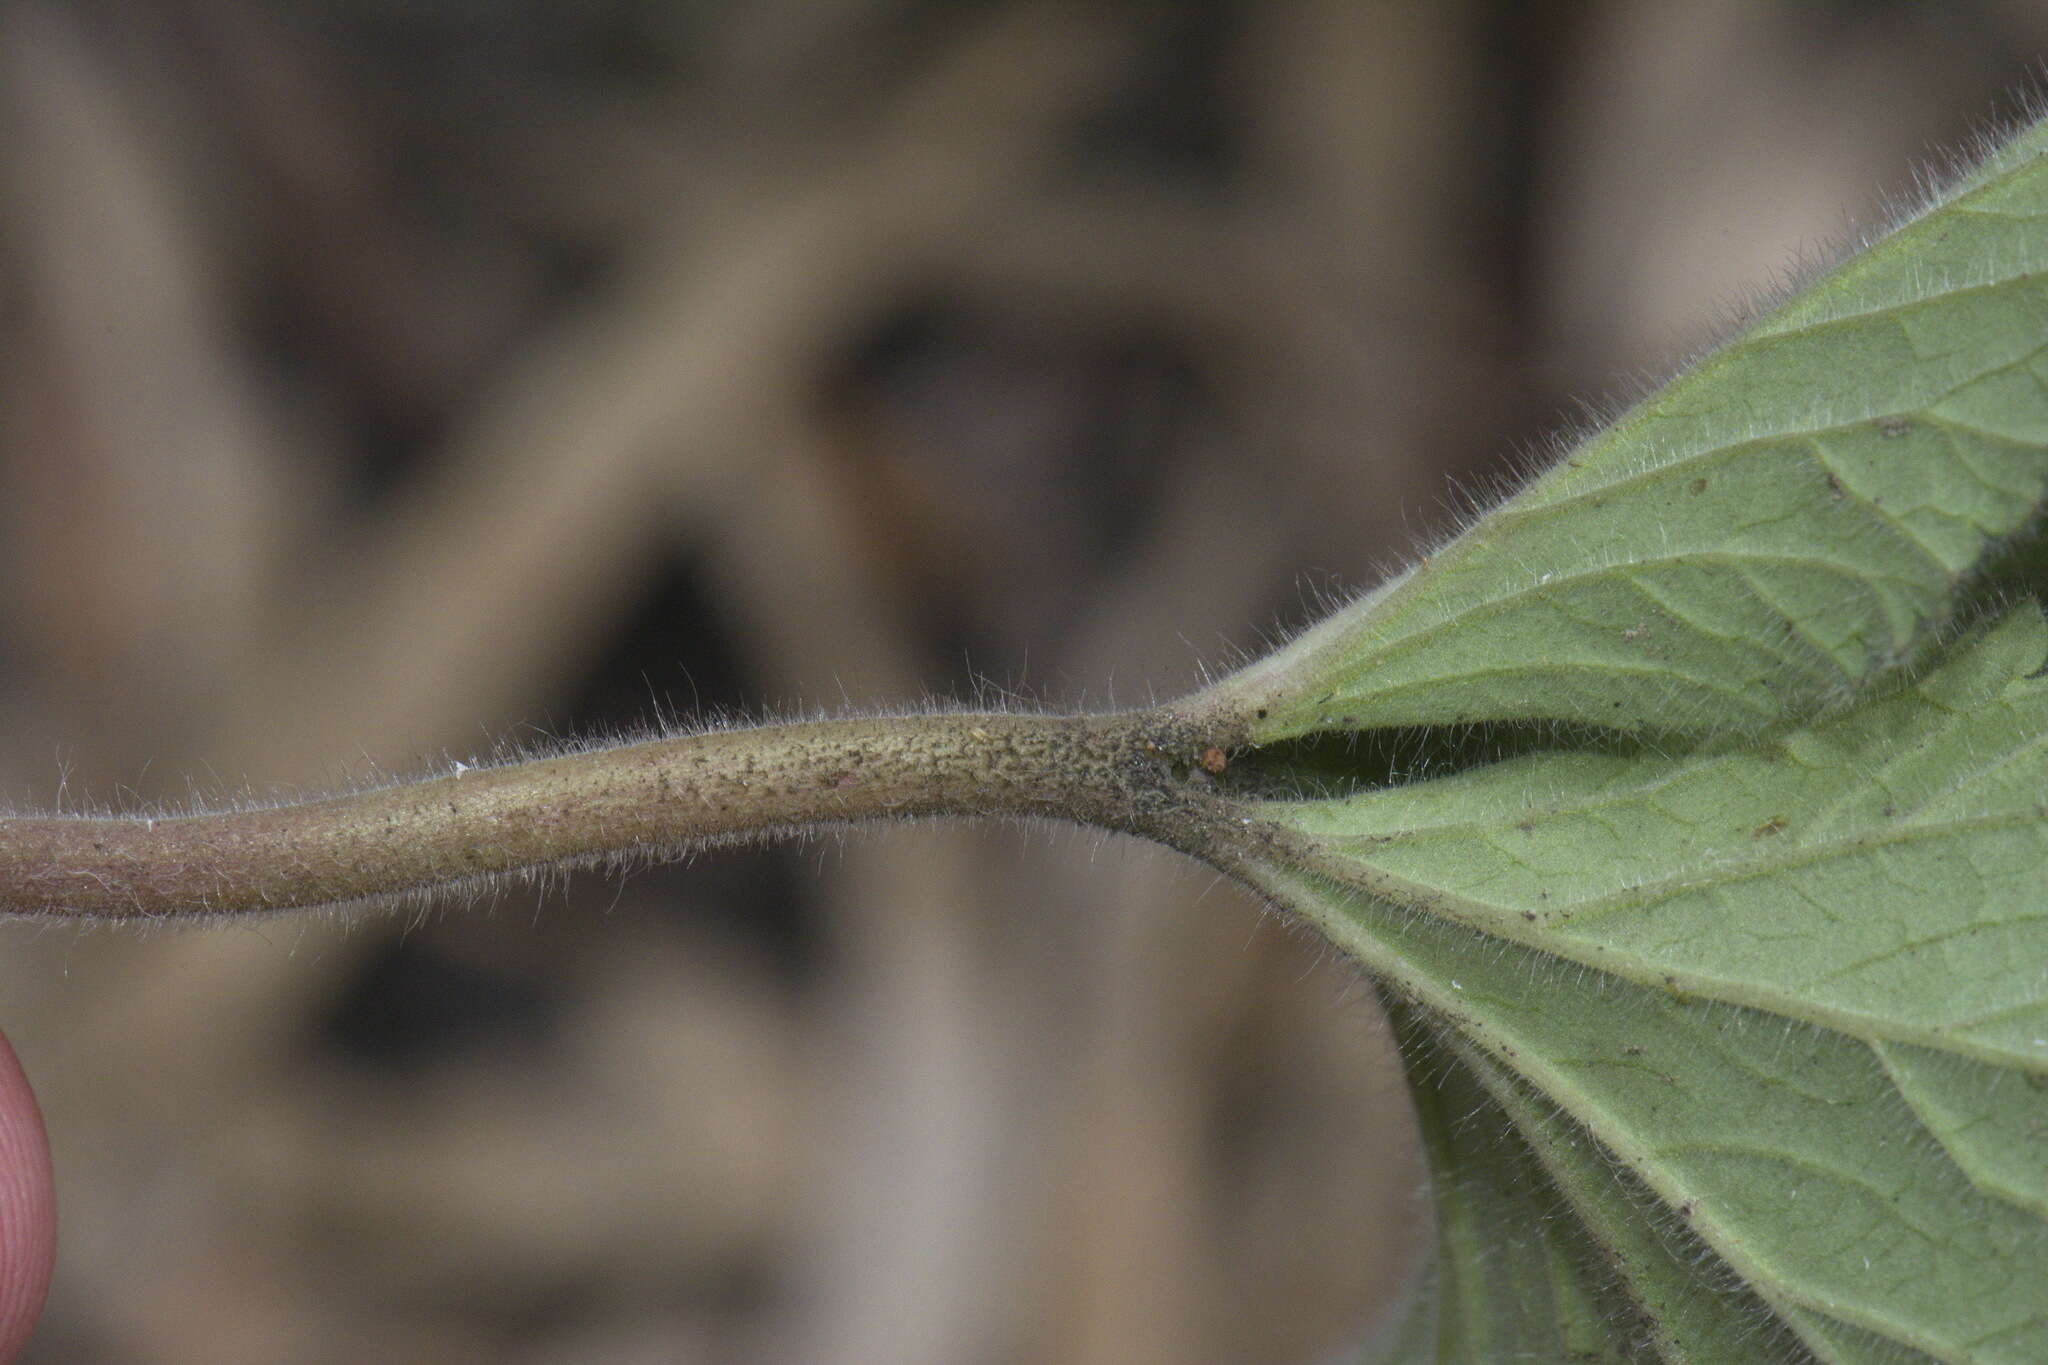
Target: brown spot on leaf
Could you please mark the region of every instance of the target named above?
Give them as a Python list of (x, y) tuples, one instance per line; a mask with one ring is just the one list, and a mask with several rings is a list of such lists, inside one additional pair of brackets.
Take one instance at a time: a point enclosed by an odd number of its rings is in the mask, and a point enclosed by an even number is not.
[(1204, 750), (1199, 760), (1201, 768), (1212, 775), (1221, 774), (1227, 769), (1228, 757), (1220, 747), (1212, 746)]

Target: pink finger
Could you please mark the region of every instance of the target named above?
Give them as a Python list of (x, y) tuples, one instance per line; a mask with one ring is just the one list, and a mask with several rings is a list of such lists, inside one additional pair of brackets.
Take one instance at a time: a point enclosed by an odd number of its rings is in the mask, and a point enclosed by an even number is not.
[(4, 1036), (0, 1036), (0, 1362), (12, 1361), (25, 1346), (46, 1298), (54, 1259), (56, 1231), (55, 1202), (49, 1146), (41, 1115), (18, 1060)]

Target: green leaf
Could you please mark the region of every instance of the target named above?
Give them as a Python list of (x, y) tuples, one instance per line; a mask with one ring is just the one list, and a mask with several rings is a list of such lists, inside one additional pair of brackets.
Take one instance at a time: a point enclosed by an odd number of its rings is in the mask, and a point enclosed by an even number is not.
[(1480, 1360), (1635, 1361), (1805, 1360), (1810, 1358), (1782, 1328), (1774, 1329), (1771, 1311), (1682, 1226), (1653, 1226), (1640, 1215), (1654, 1202), (1585, 1134), (1475, 1049), (1433, 1026), (1425, 1014), (1392, 999), (1389, 1009), (1401, 1034), (1439, 1205), (1443, 1255), (1402, 1319), (1366, 1361), (1446, 1364)]
[[(1309, 916), (1449, 1033), (1491, 1059), (1612, 1158), (1560, 1177), (1575, 1205), (1607, 1206), (1619, 1228), (1682, 1228), (1705, 1244), (1771, 1314), (1750, 1327), (1758, 1342), (1792, 1333), (1824, 1360), (1899, 1360), (1917, 1352), (1945, 1361), (2032, 1362), (2048, 1359), (2048, 1220), (1975, 1183), (1936, 1129), (1924, 1125), (1869, 1044), (1781, 1016), (1676, 996), (1521, 950), (1505, 951), (1473, 934), (1307, 874), (1268, 867), (1253, 878), (1277, 900)], [(1615, 1207), (1616, 1191), (1634, 1187), (1651, 1195), (1647, 1208)], [(1503, 1281), (1496, 1293), (1527, 1292)]]
[(1818, 723), (1742, 748), (1677, 757), (1571, 752), (1530, 755), (1432, 782), (1369, 791), (1345, 798), (1262, 805), (1262, 814), (1300, 837), (1291, 847), (1301, 864), (1388, 900), (1670, 992), (1752, 1006), (1852, 1034), (2048, 1073), (2048, 722), (2048, 621), (2029, 607), (1960, 645), (1948, 661), (1913, 684)]
[(1647, 1330), (1615, 1292), (1598, 1246), (1569, 1210), (1545, 1170), (1468, 1067), (1416, 1038), (1403, 1057), (1415, 1076), (1418, 1118), (1432, 1179), (1440, 1232), (1440, 1253), (1403, 1315), (1366, 1353), (1367, 1365), (1533, 1359), (1594, 1361), (1634, 1359), (1629, 1343)]
[[(2048, 577), (2048, 122), (2028, 129), (1924, 211), (1704, 360), (1432, 557), (1199, 699), (1251, 740), (1224, 783), (1250, 799), (1235, 871), (1318, 926), (1375, 973), (1409, 1036), (1410, 1079), (1438, 1180), (1442, 1250), (1429, 1294), (1379, 1358), (2048, 1362), (2048, 621), (2031, 601)], [(1348, 731), (1353, 749), (1301, 740)]]
[[(1651, 753), (1535, 753), (1433, 782), (1261, 806), (1273, 859), (1252, 880), (1321, 927), (1446, 1031), (1597, 1242), (1642, 1264), (1640, 1224), (1683, 1226), (1754, 1296), (1770, 1326), (1828, 1360), (1896, 1359), (1905, 1350), (1952, 1362), (2048, 1360), (2048, 676), (2048, 621), (2031, 605), (1961, 640), (1917, 682), (1753, 746), (1667, 757)], [(1671, 1333), (1669, 1266), (1646, 1318)], [(1645, 1213), (1620, 1208), (1620, 1186), (1645, 1190)], [(1581, 1137), (1615, 1164), (1572, 1155)], [(1717, 1359), (1669, 1346), (1662, 1359)]]
[(1955, 613), (1957, 590), (2007, 538), (2038, 518), (2048, 471), (2048, 125), (2034, 125), (1927, 211), (1844, 264), (1585, 443), (1509, 502), (1405, 574), (1213, 690), (1211, 699), (1247, 719), (1257, 744), (1319, 731), (1513, 719), (1553, 719), (1643, 732), (1754, 733), (1853, 697), (1875, 677), (1920, 659)]
[[(1959, 642), (1919, 681), (1764, 743), (1691, 755), (1536, 753), (1429, 783), (1264, 806), (1268, 855), (1250, 877), (1277, 900), (1310, 918), (1435, 1023), (1544, 1165), (1589, 1235), (1623, 1265), (1644, 1263), (1643, 1227), (1683, 1227), (1765, 1308), (1707, 1326), (1796, 1340), (1823, 1360), (2048, 1361), (2048, 797), (2048, 624), (2031, 605)], [(1660, 1332), (1673, 1333), (1670, 1267), (1661, 1267), (1643, 1311)], [(1670, 1345), (1661, 1358), (1744, 1359)]]

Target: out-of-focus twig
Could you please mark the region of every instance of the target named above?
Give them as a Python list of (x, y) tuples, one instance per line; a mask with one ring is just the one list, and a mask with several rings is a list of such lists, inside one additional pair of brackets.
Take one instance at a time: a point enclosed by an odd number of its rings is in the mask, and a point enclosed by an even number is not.
[(604, 295), (509, 368), (432, 470), (384, 524), (327, 549), (308, 574), (311, 594), (289, 621), (276, 667), (250, 680), (245, 701), (269, 722), (235, 727), (269, 739), (220, 761), (259, 775), (302, 774), (341, 752), (402, 764), (422, 747), (453, 743), (510, 714), (592, 635), (658, 532), (652, 471), (677, 461), (714, 480), (778, 412), (792, 382), (939, 242), (989, 220), (1024, 191), (1056, 132), (1117, 60), (1117, 27), (1076, 7), (1014, 6), (958, 44), (872, 136), (820, 157), (844, 169), (737, 217), (711, 235), (643, 244)]

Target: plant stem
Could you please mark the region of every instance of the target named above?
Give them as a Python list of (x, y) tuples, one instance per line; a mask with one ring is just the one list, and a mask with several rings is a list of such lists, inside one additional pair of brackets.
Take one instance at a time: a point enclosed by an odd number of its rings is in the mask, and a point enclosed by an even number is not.
[(264, 912), (357, 902), (622, 854), (678, 855), (705, 844), (853, 822), (936, 815), (1060, 818), (1197, 848), (1222, 821), (1223, 802), (1198, 768), (1209, 737), (1161, 711), (1099, 716), (948, 714), (849, 719), (692, 734), (486, 768), (303, 803), (175, 817), (24, 817), (0, 819), (0, 915), (102, 919), (157, 919)]

